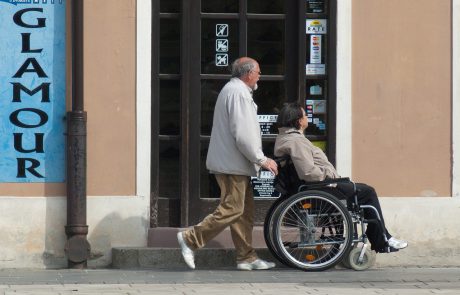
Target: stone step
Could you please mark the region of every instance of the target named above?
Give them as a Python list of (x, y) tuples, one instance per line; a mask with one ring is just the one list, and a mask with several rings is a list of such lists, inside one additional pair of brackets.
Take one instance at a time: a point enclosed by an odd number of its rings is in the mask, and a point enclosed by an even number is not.
[[(117, 247), (112, 249), (112, 267), (118, 269), (188, 269), (183, 259), (179, 248), (168, 248), (146, 247), (142, 248), (130, 247)], [(204, 248), (195, 252), (195, 263), (197, 269), (230, 268), (236, 267), (236, 258), (234, 249), (222, 248)], [(275, 262), (279, 268), (283, 266), (275, 259), (267, 248), (258, 248), (256, 251), (259, 257), (263, 259)]]
[[(147, 246), (157, 248), (178, 248), (177, 239), (177, 232), (185, 230), (185, 228), (165, 227), (158, 227), (156, 228), (150, 228), (148, 234), (148, 242)], [(234, 247), (231, 236), (230, 228), (227, 228), (219, 234), (208, 243), (204, 248), (218, 248), (233, 249)], [(263, 226), (254, 226), (253, 231), (253, 240), (252, 244), (254, 248), (266, 248), (263, 231)]]
[[(133, 247), (117, 247), (112, 249), (112, 266), (119, 269), (160, 268), (187, 268), (181, 254), (177, 240), (177, 232), (185, 230), (185, 228), (163, 227), (149, 229), (147, 247), (131, 248)], [(195, 260), (197, 268), (221, 268), (236, 267), (236, 256), (231, 236), (230, 228), (227, 228), (212, 240), (203, 248), (195, 252)], [(260, 258), (275, 261), (268, 249), (265, 243), (262, 226), (255, 226), (253, 230), (253, 246), (256, 250)]]

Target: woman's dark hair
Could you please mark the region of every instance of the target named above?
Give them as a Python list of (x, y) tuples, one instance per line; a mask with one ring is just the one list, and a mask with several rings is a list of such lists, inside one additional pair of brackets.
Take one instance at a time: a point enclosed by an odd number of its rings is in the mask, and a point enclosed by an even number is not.
[(278, 128), (287, 127), (298, 129), (300, 129), (300, 126), (299, 119), (303, 118), (302, 106), (300, 104), (296, 103), (285, 103), (280, 111), (280, 112), (277, 119), (277, 126)]

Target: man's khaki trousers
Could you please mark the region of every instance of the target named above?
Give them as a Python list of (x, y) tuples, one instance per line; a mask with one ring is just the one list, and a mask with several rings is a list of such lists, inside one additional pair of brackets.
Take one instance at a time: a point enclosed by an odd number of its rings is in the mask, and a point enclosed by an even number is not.
[(184, 240), (192, 250), (196, 250), (205, 246), (207, 242), (211, 240), (228, 226), (230, 226), (232, 239), (236, 250), (237, 258), (237, 263), (246, 262), (252, 262), (258, 258), (252, 246), (252, 234), (255, 210), (252, 188), (250, 184), (250, 177), (245, 176), (222, 174), (215, 174), (216, 179), (221, 190), (220, 203), (214, 212), (206, 217), (203, 221), (196, 225), (191, 229), (184, 231)]

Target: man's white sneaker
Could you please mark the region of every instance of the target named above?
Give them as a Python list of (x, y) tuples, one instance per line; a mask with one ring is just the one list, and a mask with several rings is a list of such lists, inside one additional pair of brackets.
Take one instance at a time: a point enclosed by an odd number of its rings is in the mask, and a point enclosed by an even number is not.
[(194, 253), (187, 245), (183, 238), (183, 236), (182, 232), (178, 232), (177, 235), (177, 239), (179, 244), (181, 248), (181, 252), (185, 262), (191, 269), (195, 269), (194, 257)]
[(408, 243), (407, 242), (403, 240), (399, 240), (393, 237), (391, 237), (388, 241), (388, 245), (393, 248), (398, 250), (406, 248), (408, 245)]
[(263, 270), (270, 269), (274, 267), (275, 267), (275, 263), (262, 260), (263, 259), (258, 259), (250, 263), (238, 263), (237, 265), (237, 269), (242, 270)]

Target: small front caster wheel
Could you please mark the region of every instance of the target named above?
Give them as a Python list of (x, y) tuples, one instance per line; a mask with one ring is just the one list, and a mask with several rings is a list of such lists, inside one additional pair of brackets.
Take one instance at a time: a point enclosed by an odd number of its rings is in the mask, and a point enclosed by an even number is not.
[(375, 252), (371, 251), (372, 250), (368, 249), (365, 250), (363, 258), (361, 262), (358, 262), (361, 251), (361, 247), (356, 247), (358, 248), (353, 248), (350, 252), (348, 258), (348, 263), (350, 264), (351, 268), (357, 271), (365, 270), (371, 267), (375, 262), (376, 256)]
[(341, 265), (345, 268), (350, 269), (352, 268), (349, 262), (349, 256), (351, 251), (356, 248), (356, 245), (352, 245), (349, 249), (347, 254), (344, 257), (341, 262)]

